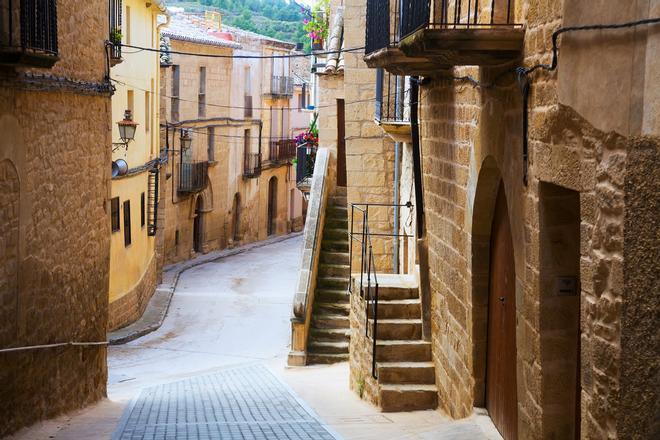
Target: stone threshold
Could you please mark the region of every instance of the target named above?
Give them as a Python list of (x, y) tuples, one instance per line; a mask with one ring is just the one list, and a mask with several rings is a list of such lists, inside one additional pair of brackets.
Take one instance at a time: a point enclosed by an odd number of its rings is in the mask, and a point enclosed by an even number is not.
[(143, 314), (138, 320), (127, 326), (108, 333), (107, 338), (109, 345), (121, 345), (150, 333), (160, 328), (167, 314), (172, 297), (181, 274), (191, 268), (227, 257), (243, 253), (251, 250), (300, 236), (303, 232), (298, 232), (279, 236), (233, 248), (214, 251), (196, 257), (192, 259), (166, 266), (162, 274), (162, 283), (158, 285)]

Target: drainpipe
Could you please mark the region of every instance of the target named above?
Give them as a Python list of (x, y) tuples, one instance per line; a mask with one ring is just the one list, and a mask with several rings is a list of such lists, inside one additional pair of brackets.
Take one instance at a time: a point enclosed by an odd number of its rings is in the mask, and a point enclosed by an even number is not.
[(421, 152), (418, 115), (419, 102), (419, 88), (420, 82), (419, 77), (415, 76), (410, 78), (410, 110), (414, 182), (417, 240), (417, 249), (419, 268), (419, 287), (422, 311), (422, 334), (424, 340), (430, 341), (431, 337), (431, 304), (429, 270), (428, 255), (428, 247), (425, 226), (424, 201), (423, 197)]
[[(396, 140), (395, 145), (394, 155), (395, 153), (394, 170), (394, 186), (393, 190), (394, 220), (394, 233), (398, 235), (399, 229), (399, 218), (400, 214), (399, 199), (400, 163), (401, 143)], [(397, 274), (400, 273), (399, 266), (399, 237), (394, 237), (393, 246), (393, 273)]]

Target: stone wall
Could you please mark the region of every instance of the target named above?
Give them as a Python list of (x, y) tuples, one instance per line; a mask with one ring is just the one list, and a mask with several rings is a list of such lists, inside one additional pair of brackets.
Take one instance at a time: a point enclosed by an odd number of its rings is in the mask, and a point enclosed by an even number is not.
[[(599, 32), (561, 47), (559, 73), (536, 72), (531, 78), (528, 185), (523, 183), (521, 94), (511, 76), (494, 88), (479, 88), (445, 77), (471, 75), (487, 83), (500, 72), (494, 68), (459, 68), (440, 73), (422, 88), (421, 119), (424, 185), (432, 297), (432, 340), (441, 408), (453, 417), (468, 417), (475, 406), (485, 406), (488, 297), (489, 242), (494, 197), (501, 179), (504, 183), (514, 245), (516, 283), (518, 438), (569, 438), (574, 434), (568, 401), (557, 402), (558, 394), (571, 378), (558, 375), (567, 364), (559, 365), (557, 359), (576, 349), (576, 336), (569, 340), (564, 331), (576, 298), (557, 298), (553, 272), (542, 262), (550, 247), (540, 210), (544, 203), (541, 188), (547, 184), (579, 193), (579, 304), (581, 320), (580, 376), (581, 437), (586, 438), (645, 438), (639, 429), (651, 430), (652, 410), (631, 397), (640, 393), (646, 403), (657, 398), (657, 385), (652, 378), (659, 366), (649, 358), (635, 361), (635, 340), (645, 340), (646, 349), (657, 356), (658, 346), (648, 327), (632, 318), (639, 311), (632, 297), (652, 283), (651, 271), (627, 273), (628, 259), (657, 254), (645, 244), (625, 240), (630, 229), (637, 231), (636, 213), (644, 218), (652, 208), (653, 190), (641, 183), (652, 180), (650, 172), (642, 179), (640, 169), (650, 170), (657, 155), (657, 132), (640, 144), (630, 137), (640, 133), (642, 123), (622, 129), (598, 111), (578, 111), (588, 107), (589, 96), (623, 80), (632, 86), (634, 97), (644, 94), (644, 83), (631, 80), (652, 61), (639, 54), (633, 70), (616, 76), (598, 67), (604, 63), (595, 52), (582, 52), (599, 76), (562, 73), (563, 63), (586, 45), (608, 47), (615, 40), (625, 48), (607, 65), (632, 66), (627, 54), (647, 45), (646, 33), (620, 35)], [(563, 2), (536, 0), (518, 3), (516, 20), (527, 26), (522, 64), (529, 66), (550, 60), (550, 33), (562, 24)], [(610, 21), (622, 21), (616, 11), (628, 18), (627, 5), (606, 1)], [(634, 195), (632, 184), (624, 185), (626, 176), (644, 187), (641, 196)], [(637, 116), (633, 107), (617, 108), (623, 118)], [(639, 161), (631, 162), (629, 155), (643, 146)], [(561, 81), (571, 82), (572, 92), (558, 88)], [(637, 392), (622, 388), (623, 378)], [(549, 316), (566, 312), (562, 320)], [(624, 303), (628, 314), (621, 315)]]
[(155, 289), (157, 280), (157, 257), (153, 255), (142, 277), (134, 287), (123, 296), (109, 304), (109, 310), (108, 329), (111, 331), (125, 326), (135, 321), (141, 317)]
[[(110, 221), (108, 200), (110, 172), (110, 94), (105, 79), (104, 41), (107, 37), (107, 3), (96, 0), (84, 3), (64, 0), (58, 2), (59, 61), (51, 69), (19, 69), (17, 73), (5, 67), (0, 72), (0, 172), (2, 226), (0, 230), (0, 315), (0, 349), (66, 342), (88, 342), (105, 341), (107, 324)], [(105, 395), (107, 374), (105, 345), (28, 350), (0, 354), (0, 437), (41, 419), (92, 403)], [(38, 72), (47, 76), (30, 79), (22, 75), (25, 70)]]

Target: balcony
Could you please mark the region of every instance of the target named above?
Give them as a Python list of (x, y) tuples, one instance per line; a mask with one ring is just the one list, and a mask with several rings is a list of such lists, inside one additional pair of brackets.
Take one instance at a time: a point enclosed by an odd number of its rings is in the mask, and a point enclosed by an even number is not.
[(280, 97), (288, 97), (293, 96), (293, 92), (294, 84), (293, 78), (288, 76), (271, 76), (270, 87), (264, 94), (271, 97), (275, 98)]
[(52, 67), (58, 59), (57, 9), (55, 0), (0, 0), (0, 64), (42, 67)]
[(400, 142), (411, 142), (410, 108), (409, 104), (410, 98), (410, 84), (409, 77), (404, 76), (394, 75), (381, 68), (377, 70), (376, 85), (375, 122), (394, 140)]
[(113, 43), (113, 44), (109, 46), (110, 58), (111, 67), (122, 62), (122, 46), (116, 43), (121, 43), (122, 19), (122, 0), (110, 0), (108, 4), (109, 6), (108, 16), (109, 20), (109, 41)]
[(244, 153), (244, 157), (243, 176), (246, 178), (254, 178), (258, 177), (261, 173), (261, 166), (262, 162), (261, 157), (261, 153)]
[(308, 149), (305, 145), (297, 146), (296, 155), (297, 160), (296, 167), (296, 186), (303, 194), (307, 198), (310, 192), (311, 186), (311, 182), (314, 170), (316, 154), (316, 148), (312, 148)]
[(463, 65), (486, 66), (500, 65), (518, 58), (523, 48), (524, 30), (522, 25), (514, 23), (514, 0), (367, 0), (367, 17), (365, 61), (369, 67), (381, 67), (396, 75), (430, 75), (438, 70)]
[(294, 139), (280, 139), (276, 140), (271, 140), (269, 143), (269, 161), (272, 163), (282, 163), (290, 161), (296, 157), (296, 144)]
[(178, 192), (184, 194), (188, 194), (200, 192), (206, 187), (208, 179), (208, 161), (197, 161), (193, 162), (180, 162)]

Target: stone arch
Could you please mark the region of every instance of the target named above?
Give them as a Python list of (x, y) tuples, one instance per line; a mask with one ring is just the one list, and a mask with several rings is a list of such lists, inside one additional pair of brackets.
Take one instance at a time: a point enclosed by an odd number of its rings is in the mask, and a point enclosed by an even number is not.
[(502, 177), (500, 170), (493, 156), (486, 156), (479, 172), (474, 200), (471, 237), (472, 306), (473, 375), (474, 383), (474, 407), (485, 407), (486, 381), (487, 337), (489, 284), (490, 256), (491, 230), (498, 190)]
[(2, 221), (0, 225), (0, 347), (7, 347), (17, 340), (18, 325), (18, 293), (19, 289), (18, 272), (20, 251), (19, 246), (20, 188), (18, 173), (16, 167), (9, 159), (0, 160), (0, 217)]

